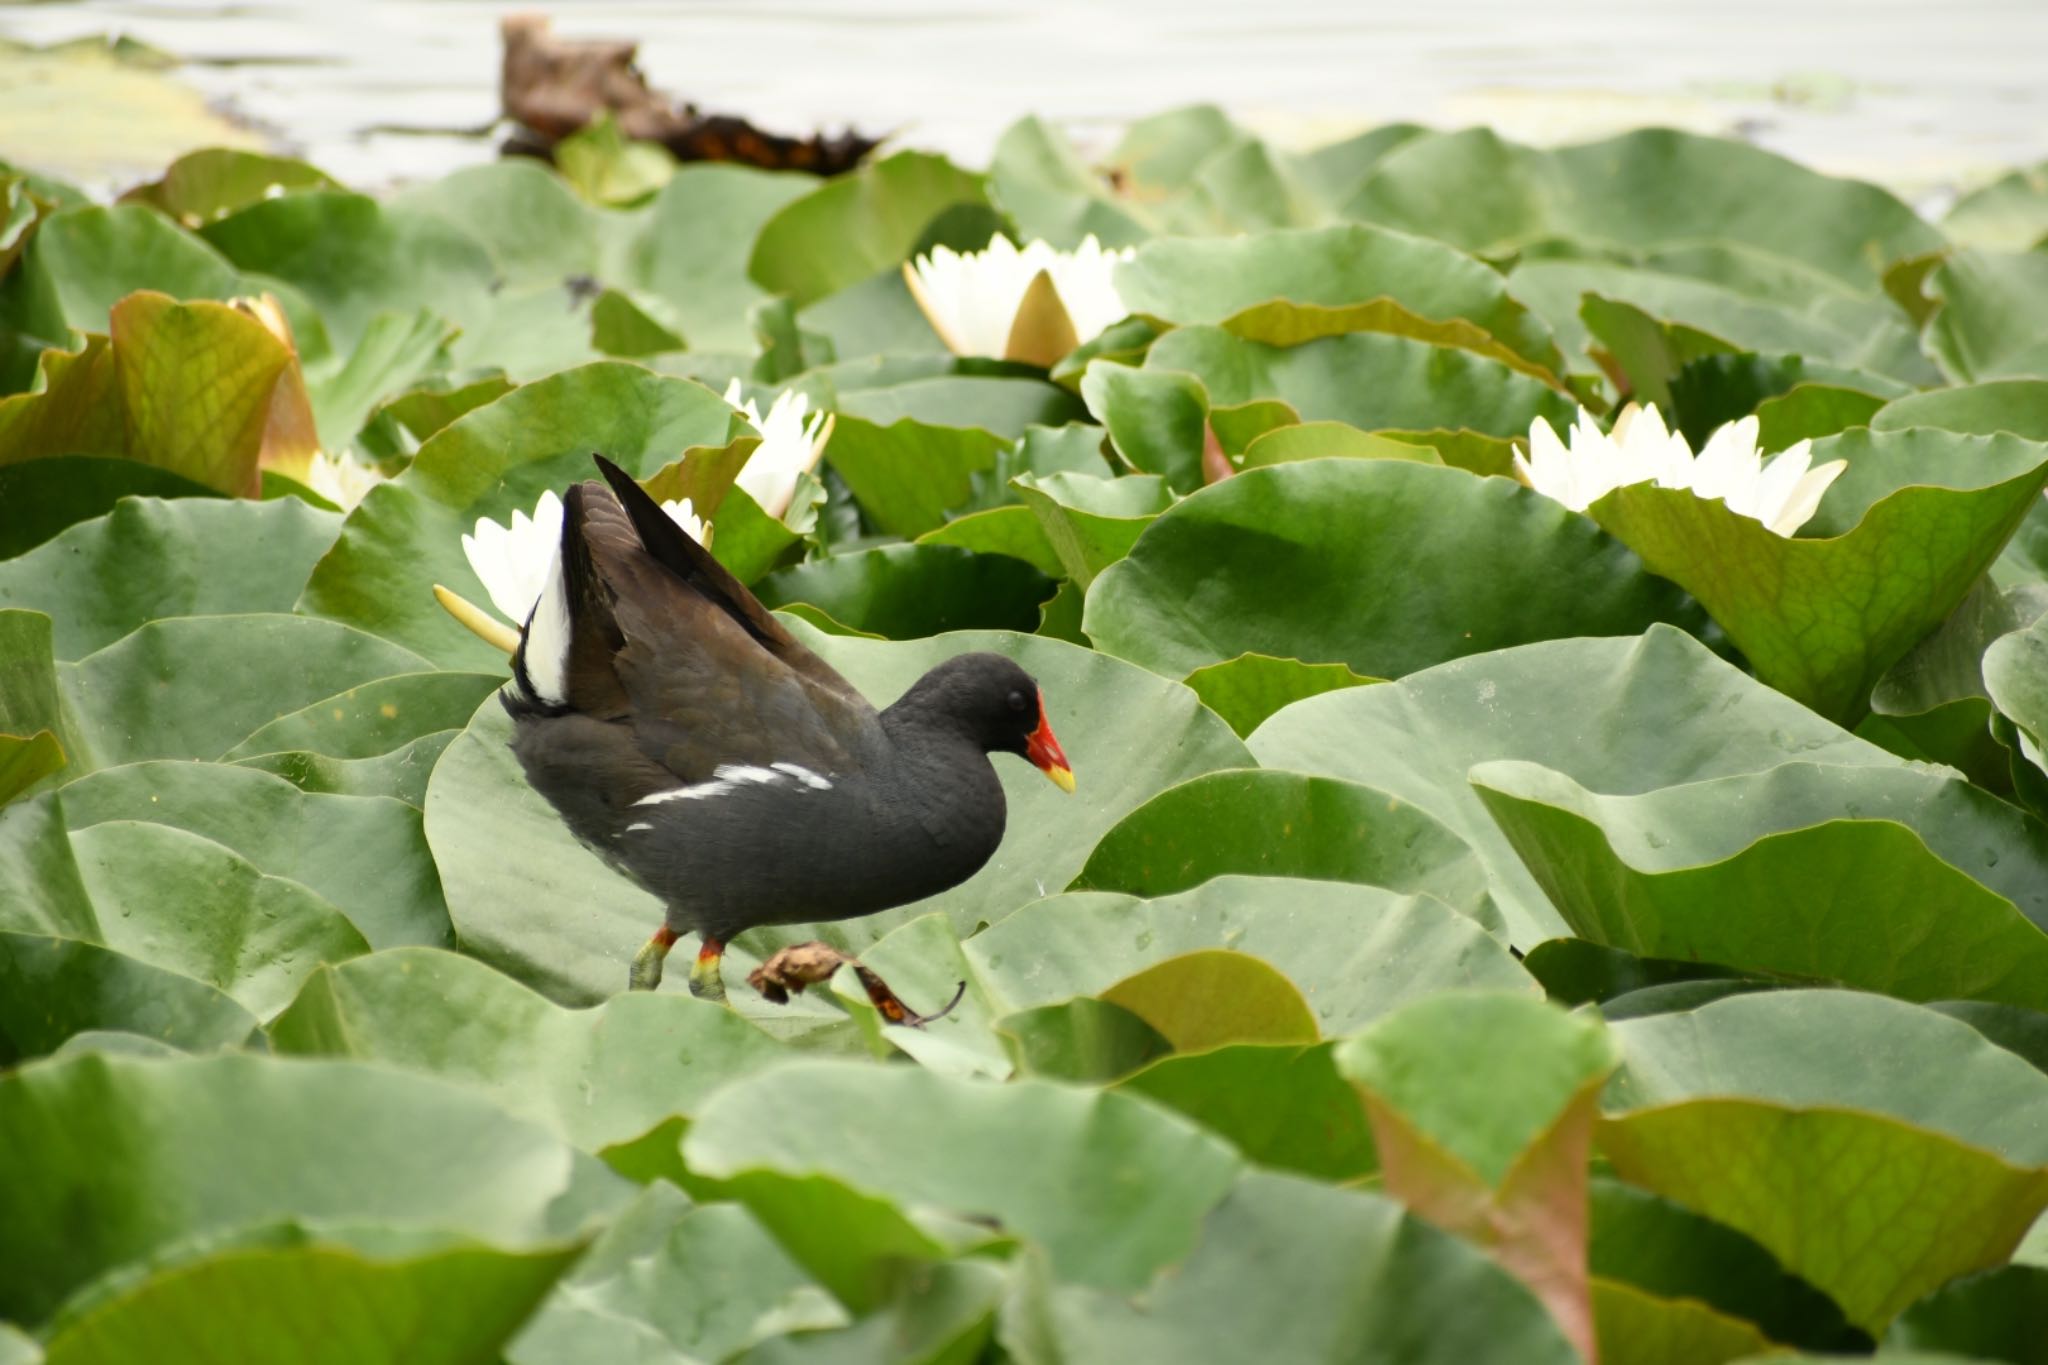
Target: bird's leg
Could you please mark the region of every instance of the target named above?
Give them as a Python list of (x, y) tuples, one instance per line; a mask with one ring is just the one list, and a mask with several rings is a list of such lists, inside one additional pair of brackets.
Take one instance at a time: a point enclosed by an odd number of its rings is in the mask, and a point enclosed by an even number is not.
[(690, 975), (690, 990), (697, 998), (722, 1003), (726, 998), (721, 972), (721, 961), (725, 944), (705, 934), (701, 940), (701, 945)]
[(650, 938), (636, 954), (629, 975), (629, 989), (653, 991), (662, 980), (664, 960), (679, 935), (664, 923)]

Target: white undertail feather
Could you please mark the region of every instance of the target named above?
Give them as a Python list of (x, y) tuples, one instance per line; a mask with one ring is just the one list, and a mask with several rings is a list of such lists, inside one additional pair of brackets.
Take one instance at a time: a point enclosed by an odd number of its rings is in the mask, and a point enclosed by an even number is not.
[(546, 581), (526, 626), (524, 660), (527, 678), (542, 701), (552, 705), (563, 705), (567, 700), (566, 672), (571, 635), (566, 583), (558, 548), (550, 563)]

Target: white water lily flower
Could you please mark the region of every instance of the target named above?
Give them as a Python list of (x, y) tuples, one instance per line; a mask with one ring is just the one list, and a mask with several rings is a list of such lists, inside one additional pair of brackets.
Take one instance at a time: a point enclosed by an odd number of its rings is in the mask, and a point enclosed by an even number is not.
[(1803, 439), (1766, 463), (1757, 445), (1760, 424), (1754, 414), (1718, 428), (1696, 457), (1682, 435), (1668, 429), (1654, 405), (1630, 405), (1618, 416), (1611, 433), (1603, 433), (1582, 407), (1566, 444), (1543, 418), (1531, 424), (1529, 456), (1515, 455), (1514, 464), (1524, 483), (1579, 513), (1616, 488), (1644, 482), (1690, 491), (1698, 498), (1722, 501), (1730, 510), (1760, 522), (1779, 536), (1792, 537), (1814, 514), (1825, 491), (1846, 467), (1846, 460), (1811, 468), (1811, 442)]
[[(545, 587), (556, 572), (564, 511), (562, 501), (551, 489), (540, 495), (531, 515), (515, 509), (507, 526), (483, 517), (476, 522), (474, 532), (461, 536), (464, 553), (499, 614), (523, 629)], [(663, 511), (701, 545), (705, 529), (688, 498), (660, 504)]]
[(369, 490), (385, 480), (384, 475), (376, 469), (345, 456), (332, 456), (324, 451), (315, 451), (308, 466), (306, 482), (308, 486), (344, 511), (351, 510), (360, 503)]
[(559, 546), (563, 516), (562, 500), (551, 490), (543, 492), (531, 515), (515, 509), (507, 527), (485, 517), (476, 521), (474, 533), (461, 536), (465, 556), (500, 614), (516, 625), (524, 626), (550, 575)]
[(1058, 355), (1011, 353), (1019, 312), (1036, 278), (1046, 273), (1072, 328), (1073, 346), (1090, 340), (1128, 313), (1113, 283), (1115, 267), (1134, 256), (1134, 249), (1106, 250), (1091, 233), (1073, 252), (1059, 251), (1040, 239), (1020, 248), (1000, 234), (982, 251), (962, 254), (940, 245), (904, 269), (911, 291), (933, 327), (955, 354), (1026, 360), (1049, 365)]
[(789, 506), (799, 477), (815, 466), (829, 440), (833, 419), (829, 413), (809, 414), (809, 397), (791, 389), (778, 395), (764, 418), (753, 399), (742, 399), (739, 379), (733, 379), (722, 394), (725, 402), (746, 417), (763, 438), (738, 474), (736, 481), (769, 515), (780, 518)]

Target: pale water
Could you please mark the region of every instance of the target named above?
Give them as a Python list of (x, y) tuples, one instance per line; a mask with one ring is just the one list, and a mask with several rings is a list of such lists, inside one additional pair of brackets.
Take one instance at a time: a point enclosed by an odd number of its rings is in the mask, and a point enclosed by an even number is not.
[[(1980, 181), (1999, 168), (2048, 160), (2048, 0), (1718, 0), (1714, 3), (1468, 0), (1236, 2), (1204, 0), (950, 4), (903, 0), (853, 5), (821, 0), (642, 4), (608, 0), (553, 7), (563, 34), (639, 38), (642, 66), (657, 87), (781, 131), (852, 125), (982, 164), (1001, 128), (1024, 111), (1052, 117), (1098, 145), (1121, 120), (1186, 102), (1214, 101), (1288, 144), (1319, 142), (1369, 123), (1403, 118), (1445, 127), (1484, 122), (1533, 141), (1562, 141), (1649, 122), (1743, 135), (1824, 169), (1886, 181), (1935, 208), (1943, 190)], [(0, 6), (0, 36), (36, 43), (120, 31), (184, 57), (180, 77), (343, 179), (367, 186), (420, 177), (493, 155), (500, 14), (530, 6), (462, 0), (243, 0), (230, 4), (71, 0)]]

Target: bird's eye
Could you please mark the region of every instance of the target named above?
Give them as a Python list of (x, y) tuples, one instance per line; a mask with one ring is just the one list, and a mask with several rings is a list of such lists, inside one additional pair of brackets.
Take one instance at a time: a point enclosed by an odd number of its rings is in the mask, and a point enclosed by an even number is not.
[(1024, 692), (1012, 690), (1007, 699), (1009, 707), (1014, 711), (1021, 713), (1028, 709), (1028, 700)]

